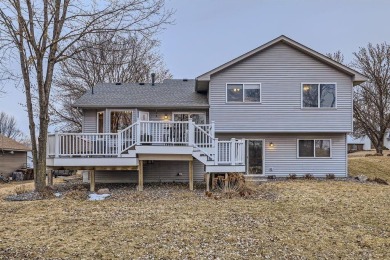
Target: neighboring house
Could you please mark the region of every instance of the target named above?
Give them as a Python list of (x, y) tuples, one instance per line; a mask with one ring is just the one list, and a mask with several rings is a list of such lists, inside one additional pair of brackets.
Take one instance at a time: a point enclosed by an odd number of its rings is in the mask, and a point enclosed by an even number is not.
[(362, 151), (371, 150), (371, 143), (370, 139), (366, 136), (365, 136), (358, 138), (355, 137), (351, 135), (348, 135), (347, 138), (348, 148), (348, 152)]
[(140, 191), (144, 182), (190, 182), (191, 189), (194, 181), (209, 180), (209, 173), (241, 172), (250, 177), (274, 175), (282, 178), (294, 173), (300, 176), (309, 173), (318, 177), (333, 174), (338, 177), (347, 177), (347, 133), (352, 132), (352, 104), (353, 86), (366, 81), (364, 76), (346, 66), (336, 62), (319, 53), (284, 36), (275, 39), (192, 80), (167, 79), (160, 83), (132, 83), (100, 84), (86, 93), (73, 105), (83, 111), (83, 133), (58, 133), (49, 136), (47, 165), (52, 169), (62, 168), (91, 170), (91, 189), (95, 182), (138, 182)]
[[(348, 150), (349, 152), (358, 151), (369, 150), (374, 149), (372, 145), (371, 141), (368, 136), (364, 136), (360, 138), (356, 138), (351, 135), (348, 135), (348, 140), (347, 138), (348, 146)], [(385, 148), (390, 149), (390, 131), (388, 132), (386, 132), (383, 142), (383, 144)]]
[(3, 176), (8, 177), (16, 170), (27, 166), (27, 154), (31, 149), (25, 145), (14, 140), (10, 138), (0, 135), (0, 174), (3, 174)]

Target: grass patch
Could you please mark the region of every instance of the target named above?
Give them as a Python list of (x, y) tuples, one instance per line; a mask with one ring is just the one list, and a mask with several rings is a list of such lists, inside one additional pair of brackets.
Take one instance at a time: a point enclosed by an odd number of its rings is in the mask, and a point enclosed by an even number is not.
[(349, 172), (350, 176), (364, 175), (372, 179), (376, 177), (383, 179), (389, 182), (390, 180), (390, 156), (385, 156), (381, 157), (350, 157), (348, 163)]
[(293, 182), (271, 182), (257, 186), (257, 196), (253, 198), (238, 198), (216, 200), (208, 197), (201, 191), (196, 193), (178, 189), (173, 191), (171, 196), (151, 196), (153, 189), (140, 193), (133, 189), (120, 198), (97, 202), (66, 199), (57, 199), (27, 202), (12, 202), (0, 201), (0, 232), (1, 236), (0, 251), (0, 258), (72, 258), (95, 259), (131, 258), (180, 259), (250, 259), (259, 258), (282, 259), (390, 259), (390, 229), (390, 186), (345, 182), (305, 180), (300, 179)]

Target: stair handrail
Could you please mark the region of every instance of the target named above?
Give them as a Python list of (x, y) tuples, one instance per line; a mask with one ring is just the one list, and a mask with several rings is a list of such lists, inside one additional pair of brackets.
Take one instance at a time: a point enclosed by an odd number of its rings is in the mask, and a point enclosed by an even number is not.
[[(213, 151), (215, 150), (216, 140), (218, 140), (217, 138), (213, 137), (214, 136), (208, 133), (200, 127), (195, 124), (195, 122), (192, 122), (190, 121), (190, 125), (192, 123), (192, 124), (194, 127), (194, 133), (196, 128), (197, 129), (201, 132), (208, 136), (211, 140), (211, 147)], [(218, 156), (214, 153), (211, 153), (207, 151), (198, 145), (195, 141), (192, 144), (194, 147), (198, 149), (202, 152), (208, 157), (212, 160), (216, 160), (216, 156)]]
[[(139, 123), (138, 121), (123, 129), (118, 131), (118, 139), (117, 137), (118, 143), (118, 154), (121, 154), (127, 150), (128, 150), (137, 144), (137, 134), (138, 136), (137, 126)], [(131, 133), (130, 139), (128, 139), (127, 138), (125, 143), (124, 141), (124, 136), (123, 136), (125, 132), (130, 131), (128, 130), (132, 130)], [(129, 142), (129, 144), (124, 147), (123, 148), (123, 144), (126, 144), (126, 142)]]

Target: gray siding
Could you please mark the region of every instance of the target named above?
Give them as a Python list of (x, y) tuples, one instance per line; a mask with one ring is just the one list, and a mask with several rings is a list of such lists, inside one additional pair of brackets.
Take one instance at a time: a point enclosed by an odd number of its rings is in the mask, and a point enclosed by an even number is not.
[[(210, 120), (215, 121), (216, 131), (231, 132), (352, 132), (352, 78), (285, 44), (279, 43), (228, 68), (211, 76), (209, 92), (210, 112)], [(301, 109), (301, 83), (314, 83), (317, 82), (337, 83), (337, 109)], [(226, 103), (226, 83), (261, 83), (262, 104), (238, 103)]]
[(22, 152), (14, 151), (14, 154), (10, 154), (9, 151), (4, 151), (4, 152), (0, 157), (0, 173), (7, 177), (11, 175), (14, 171), (20, 168), (25, 164), (27, 163), (27, 152)]
[(82, 132), (87, 133), (96, 133), (97, 131), (97, 110), (93, 109), (85, 109), (83, 112), (83, 121)]
[[(346, 139), (346, 134), (331, 134), (240, 134), (220, 134), (216, 135), (222, 140), (225, 139), (229, 139), (232, 137), (250, 139), (265, 139), (265, 168), (265, 175), (275, 175), (279, 177), (284, 177), (290, 174), (305, 175), (303, 174), (309, 173), (319, 177), (324, 177), (328, 174), (334, 174), (338, 177), (345, 177), (347, 174), (347, 162)], [(312, 139), (331, 139), (332, 153), (332, 158), (297, 158), (297, 139)], [(274, 145), (272, 148), (269, 145), (271, 141)]]
[[(153, 161), (153, 163), (144, 163), (144, 182), (188, 182), (189, 178), (188, 177), (188, 161)], [(137, 171), (96, 171), (95, 176), (96, 182), (105, 183), (138, 183), (138, 175)], [(195, 159), (194, 160), (194, 182), (200, 182), (204, 181), (204, 167), (202, 163)], [(182, 176), (178, 175), (178, 173), (182, 173)]]

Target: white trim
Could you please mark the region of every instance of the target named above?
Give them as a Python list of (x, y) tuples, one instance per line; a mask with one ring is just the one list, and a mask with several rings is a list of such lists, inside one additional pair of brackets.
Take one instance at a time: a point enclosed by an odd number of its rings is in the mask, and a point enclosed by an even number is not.
[[(248, 138), (249, 139), (244, 139), (245, 149), (245, 176), (250, 176), (248, 177), (257, 176), (265, 176), (265, 154), (266, 150), (265, 148), (266, 144), (265, 139), (251, 138), (250, 139)], [(248, 161), (249, 155), (249, 147), (247, 147), (247, 141), (262, 141), (262, 173), (260, 174), (248, 174), (248, 169), (249, 165)]]
[[(262, 102), (262, 84), (258, 82), (245, 82), (237, 83), (233, 82), (229, 82), (225, 84), (225, 103), (242, 104), (242, 103), (253, 104), (261, 104)], [(242, 101), (228, 101), (227, 96), (228, 98), (227, 91), (227, 86), (230, 85), (242, 85), (242, 90), (243, 88), (242, 95)], [(260, 94), (259, 100), (258, 102), (254, 101), (245, 101), (245, 85), (259, 85), (259, 96)]]
[[(332, 159), (332, 153), (333, 149), (332, 144), (332, 139), (328, 138), (298, 138), (296, 142), (296, 154), (297, 158), (302, 159)], [(329, 140), (330, 144), (330, 156), (328, 157), (317, 157), (315, 153), (315, 141), (319, 141), (317, 140)], [(313, 149), (313, 157), (300, 157), (299, 154), (299, 141), (302, 140), (307, 140), (312, 141), (314, 142)]]
[[(301, 109), (308, 110), (313, 110), (317, 109), (324, 110), (337, 110), (338, 97), (337, 88), (337, 83), (335, 82), (301, 82), (301, 90), (300, 88), (301, 94)], [(320, 85), (322, 84), (331, 84), (335, 85), (335, 106), (333, 107), (321, 107), (321, 99), (320, 101), (321, 96)], [(303, 85), (317, 85), (317, 90), (318, 94), (317, 101), (317, 107), (304, 107), (303, 104)]]

